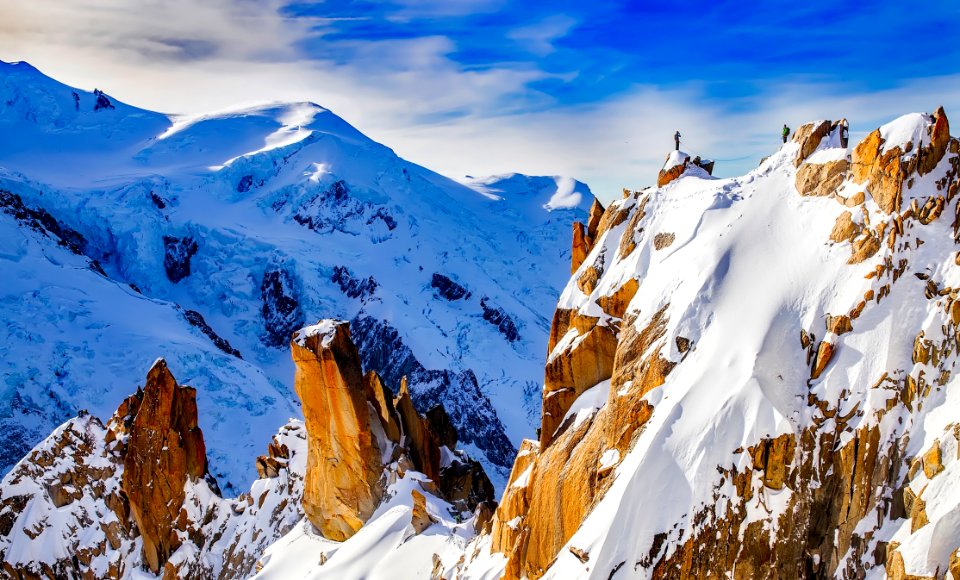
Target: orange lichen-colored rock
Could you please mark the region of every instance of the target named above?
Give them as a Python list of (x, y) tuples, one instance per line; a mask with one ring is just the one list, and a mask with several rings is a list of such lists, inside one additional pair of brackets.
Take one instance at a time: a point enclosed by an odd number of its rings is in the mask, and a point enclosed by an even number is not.
[(838, 243), (851, 240), (856, 237), (860, 230), (860, 226), (852, 221), (852, 214), (850, 211), (845, 211), (839, 215), (831, 232), (829, 240)]
[(766, 487), (777, 490), (782, 489), (785, 485), (790, 465), (793, 459), (797, 440), (793, 434), (785, 434), (773, 439), (764, 439), (758, 444), (750, 449), (754, 469), (763, 473), (762, 480)]
[[(630, 367), (626, 370), (613, 370), (624, 375), (637, 373), (637, 378), (615, 396), (611, 394), (606, 404), (591, 417), (562, 430), (546, 444), (525, 441), (515, 464), (501, 504), (494, 519), (492, 549), (507, 556), (504, 578), (512, 579), (541, 577), (596, 503), (604, 494), (614, 479), (609, 468), (601, 469), (601, 458), (607, 452), (615, 452), (623, 457), (635, 436), (651, 416), (654, 407), (642, 397), (651, 389), (662, 384), (673, 365), (661, 359), (660, 350), (664, 343), (665, 315), (662, 311), (642, 329), (634, 328), (632, 320), (626, 328), (626, 340), (621, 340), (614, 357)], [(633, 353), (641, 360), (632, 360), (625, 354), (621, 357), (620, 348)], [(577, 328), (584, 323), (571, 316), (570, 327)]]
[(674, 166), (669, 169), (660, 171), (657, 180), (657, 186), (662, 187), (675, 180), (681, 176), (686, 169), (687, 159), (682, 163)]
[(637, 237), (642, 231), (641, 224), (646, 215), (645, 208), (650, 196), (644, 196), (637, 201), (637, 207), (633, 212), (626, 227), (626, 230), (622, 236), (618, 248), (618, 256), (622, 259), (630, 255), (636, 247), (637, 241)]
[(832, 128), (837, 125), (828, 120), (802, 125), (793, 135), (792, 141), (799, 144), (799, 148), (794, 163), (796, 167), (800, 167), (804, 160), (816, 150), (823, 138), (829, 134)]
[(308, 454), (303, 503), (304, 512), (313, 525), (328, 539), (341, 542), (352, 536), (372, 514), (382, 494), (380, 481), (383, 469), (380, 450), (370, 425), (371, 415), (368, 405), (358, 352), (350, 339), (349, 326), (347, 322), (326, 320), (296, 333), (291, 345), (293, 359), (296, 365), (295, 388), (301, 400), (308, 437)]
[(903, 183), (909, 172), (902, 159), (903, 151), (898, 147), (894, 147), (883, 153), (882, 147), (884, 141), (878, 128), (868, 135), (853, 151), (852, 160), (853, 179), (858, 184), (869, 180), (869, 193), (884, 212), (889, 214), (899, 212), (901, 207)]
[(406, 377), (401, 380), (401, 387), (395, 402), (409, 453), (415, 467), (435, 482), (439, 482), (441, 457), (439, 448), (440, 444), (439, 438), (416, 410), (409, 392)]
[(654, 238), (654, 246), (656, 250), (660, 250), (668, 247), (673, 244), (675, 238), (675, 234), (671, 233), (658, 233)]
[(835, 193), (846, 177), (850, 165), (846, 158), (822, 163), (805, 163), (798, 169), (795, 180), (795, 184), (798, 191), (802, 196), (815, 196), (819, 197), (828, 196)]
[(949, 122), (942, 106), (934, 113), (934, 122), (930, 133), (931, 141), (929, 145), (924, 150), (919, 160), (917, 170), (919, 175), (924, 175), (933, 171), (945, 155), (950, 141)]
[(399, 443), (401, 434), (400, 427), (393, 401), (393, 396), (383, 384), (377, 372), (369, 371), (364, 377), (365, 392), (367, 400), (372, 404), (377, 412), (387, 438), (394, 443)]
[(598, 320), (587, 317), (578, 316), (573, 320), (578, 338), (561, 351), (551, 353), (546, 365), (543, 395), (543, 403), (540, 439), (542, 446), (548, 444), (573, 401), (588, 389), (610, 377), (612, 373), (614, 357), (617, 346), (616, 332), (611, 327), (598, 324)]
[(654, 356), (645, 358), (644, 355), (653, 344), (661, 340), (665, 334), (667, 320), (666, 305), (654, 314), (648, 323), (641, 329), (637, 329), (635, 320), (625, 321), (614, 361), (615, 370), (612, 376), (612, 388), (617, 391), (631, 381), (641, 382), (651, 388), (663, 383), (657, 380), (657, 376), (664, 377), (672, 367), (672, 363), (661, 358), (658, 353)]
[(639, 281), (635, 279), (631, 278), (610, 295), (601, 297), (597, 299), (597, 303), (605, 313), (615, 318), (623, 318), (623, 317), (630, 302), (636, 294), (639, 288)]
[(848, 260), (848, 264), (855, 264), (860, 263), (874, 256), (881, 249), (881, 240), (872, 231), (868, 230), (863, 232), (853, 240), (851, 248), (851, 256)]
[(578, 221), (573, 223), (572, 261), (571, 264), (571, 273), (575, 273), (583, 263), (589, 253), (589, 249), (587, 241), (587, 237), (583, 223)]
[[(144, 559), (153, 573), (159, 573), (169, 557), (180, 545), (177, 522), (185, 496), (185, 484), (189, 478), (195, 479), (203, 477), (207, 471), (205, 448), (202, 434), (197, 422), (196, 392), (194, 388), (178, 386), (164, 360), (160, 359), (150, 369), (142, 396), (130, 427), (121, 486), (128, 500), (130, 512), (141, 535)], [(120, 409), (128, 415), (134, 413), (134, 402), (129, 398)]]
[[(525, 439), (521, 444), (500, 503), (495, 512), (492, 528), (492, 551), (503, 553), (511, 551), (516, 544), (522, 527), (520, 523), (525, 516), (529, 508), (530, 496), (529, 482), (540, 447), (537, 441)], [(519, 481), (522, 477), (527, 481)]]
[(426, 508), (426, 497), (419, 491), (415, 489), (410, 492), (413, 500), (413, 507), (411, 515), (411, 524), (414, 529), (415, 534), (418, 535), (434, 524), (437, 520), (429, 514)]
[(589, 245), (591, 248), (597, 239), (599, 229), (599, 225), (605, 212), (604, 208), (596, 198), (594, 198), (590, 210), (587, 225), (587, 236)]
[(816, 379), (820, 377), (826, 368), (834, 353), (834, 345), (825, 340), (820, 342), (811, 374), (811, 379)]

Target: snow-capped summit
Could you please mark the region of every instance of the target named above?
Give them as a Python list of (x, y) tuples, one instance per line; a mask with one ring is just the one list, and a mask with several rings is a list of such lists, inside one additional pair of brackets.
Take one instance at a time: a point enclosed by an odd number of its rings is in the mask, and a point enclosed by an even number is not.
[(495, 483), (503, 483), (518, 441), (532, 433), (539, 418), (540, 361), (549, 330), (550, 308), (567, 274), (570, 223), (584, 218), (593, 198), (586, 186), (571, 179), (514, 177), (483, 180), (483, 188), (459, 183), (398, 157), (323, 107), (310, 103), (273, 104), (187, 118), (170, 116), (126, 105), (108, 93), (65, 86), (26, 64), (0, 63), (0, 135), (0, 179), (0, 256), (8, 276), (0, 294), (2, 393), (0, 444), (3, 470), (81, 407), (105, 417), (141, 379), (151, 361), (163, 355), (180, 378), (197, 389), (198, 404), (211, 411), (201, 417), (214, 476), (226, 490), (242, 489), (255, 476), (250, 458), (287, 419), (298, 416), (288, 344), (293, 331), (324, 317), (348, 319), (366, 369), (378, 369), (388, 388), (397, 390), (404, 375), (420, 411), (443, 402), (466, 445), (486, 466)]

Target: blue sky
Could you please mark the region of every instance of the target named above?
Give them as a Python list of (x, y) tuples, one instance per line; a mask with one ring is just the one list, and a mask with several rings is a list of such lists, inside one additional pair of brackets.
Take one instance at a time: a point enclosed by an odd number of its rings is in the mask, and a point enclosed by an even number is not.
[(239, 104), (278, 100), (311, 100), (328, 107), (407, 158), (452, 176), (510, 172), (572, 175), (588, 182), (604, 200), (616, 196), (619, 188), (649, 185), (678, 128), (692, 152), (718, 159), (717, 172), (723, 176), (744, 172), (775, 147), (780, 126), (821, 118), (849, 117), (854, 138), (899, 114), (946, 105), (948, 114), (960, 109), (960, 1), (930, 0), (919, 5), (906, 2), (666, 2), (465, 0), (300, 2), (237, 0), (172, 0), (135, 6), (123, 0), (10, 0), (0, 5), (0, 60), (26, 60), (60, 80), (86, 88), (97, 86), (133, 104), (174, 113), (199, 113)]

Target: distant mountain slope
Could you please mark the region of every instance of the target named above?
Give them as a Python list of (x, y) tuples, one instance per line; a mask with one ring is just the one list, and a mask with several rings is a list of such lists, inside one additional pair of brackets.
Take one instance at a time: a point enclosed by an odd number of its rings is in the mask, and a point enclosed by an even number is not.
[[(481, 457), (495, 483), (503, 481), (520, 438), (531, 435), (539, 419), (539, 395), (551, 307), (568, 272), (570, 223), (584, 218), (593, 198), (584, 184), (566, 178), (510, 176), (459, 183), (405, 161), (323, 108), (309, 103), (277, 105), (188, 119), (174, 119), (55, 82), (25, 63), (0, 63), (0, 134), (0, 180), (5, 216), (0, 216), (3, 252), (13, 282), (2, 287), (3, 398), (0, 466), (5, 469), (56, 426), (83, 407), (103, 417), (113, 410), (158, 355), (166, 357), (185, 383), (197, 386), (212, 466), (222, 486), (238, 491), (254, 476), (249, 458), (297, 409), (291, 389), (292, 365), (286, 348), (291, 330), (322, 317), (352, 318), (364, 363), (379, 370), (393, 390), (402, 374), (411, 374), (411, 391), (420, 410), (443, 401), (461, 432), (462, 443)], [(74, 239), (72, 250), (63, 249), (58, 231)], [(44, 216), (37, 231), (24, 216)]]

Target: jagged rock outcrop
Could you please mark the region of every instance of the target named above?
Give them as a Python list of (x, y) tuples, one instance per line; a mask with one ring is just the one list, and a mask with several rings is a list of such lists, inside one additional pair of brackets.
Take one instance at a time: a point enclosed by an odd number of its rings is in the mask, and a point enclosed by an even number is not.
[(373, 512), (383, 492), (381, 480), (384, 465), (381, 450), (375, 435), (368, 406), (359, 356), (350, 338), (348, 323), (340, 321), (324, 321), (316, 325), (299, 330), (291, 344), (292, 356), (296, 365), (295, 388), (301, 400), (308, 436), (308, 460), (303, 505), (307, 517), (324, 536), (335, 541), (343, 541), (356, 533)]
[(851, 163), (844, 159), (819, 163), (805, 163), (799, 166), (796, 178), (796, 186), (801, 195), (821, 197), (832, 195), (846, 178)]
[(172, 236), (163, 236), (164, 252), (164, 268), (168, 279), (174, 283), (178, 283), (191, 274), (191, 260), (198, 250), (200, 245), (191, 237), (186, 237), (180, 238)]
[(838, 123), (827, 120), (804, 124), (796, 130), (791, 141), (800, 145), (793, 165), (799, 168), (806, 158), (810, 156), (817, 148), (824, 137), (837, 127)]
[(400, 422), (409, 452), (412, 460), (417, 469), (434, 481), (439, 481), (441, 463), (439, 438), (431, 428), (429, 422), (425, 421), (416, 410), (411, 399), (406, 380), (403, 380), (395, 404), (400, 418)]
[(127, 436), (127, 448), (121, 485), (141, 538), (144, 558), (152, 571), (157, 574), (181, 542), (179, 535), (185, 529), (177, 523), (185, 496), (185, 485), (188, 479), (196, 480), (205, 476), (207, 471), (205, 445), (198, 423), (195, 388), (179, 386), (162, 359), (156, 362), (150, 370), (138, 405), (131, 399), (127, 400), (126, 415), (134, 417)]
[[(763, 166), (796, 173), (797, 189), (758, 185), (757, 210), (735, 201), (727, 221), (710, 232), (701, 251), (719, 263), (707, 274), (683, 232), (718, 218), (688, 214), (727, 206), (726, 191), (700, 191), (705, 200), (675, 210), (661, 200), (662, 191), (632, 192), (611, 205), (603, 219), (629, 224), (616, 238), (595, 242), (618, 253), (595, 252), (579, 271), (596, 270), (589, 284), (571, 278), (553, 318), (544, 392), (544, 427), (556, 408), (569, 410), (566, 425), (522, 446), (491, 529), (491, 550), (506, 557), (505, 578), (615, 577), (624, 568), (650, 578), (726, 577), (855, 578), (884, 573), (893, 578), (938, 578), (957, 564), (960, 500), (946, 482), (960, 481), (960, 428), (949, 422), (957, 404), (949, 399), (960, 319), (955, 243), (959, 226), (949, 211), (960, 202), (960, 144), (943, 136), (946, 115), (908, 115), (880, 129), (859, 144), (849, 170), (842, 150), (832, 142), (836, 123), (822, 122), (803, 127), (795, 138), (800, 149), (784, 148)], [(805, 265), (776, 270), (782, 255), (746, 251), (776, 239), (780, 253), (804, 235), (798, 229), (783, 237), (768, 232), (796, 227), (796, 221), (835, 242)], [(570, 390), (575, 395), (558, 407), (559, 384), (576, 385), (578, 376), (557, 371), (577, 360), (606, 359), (613, 352), (607, 383)], [(657, 251), (659, 234), (677, 231), (693, 267)], [(611, 346), (585, 345), (599, 306), (613, 338)], [(771, 293), (783, 291), (761, 327), (749, 329)], [(795, 208), (796, 194), (835, 198), (840, 207), (809, 199), (803, 216)], [(753, 419), (767, 412), (795, 416), (756, 429)], [(727, 298), (748, 306), (719, 326)], [(785, 329), (800, 333), (802, 350), (778, 341)], [(741, 375), (723, 370), (743, 354), (750, 361)], [(818, 281), (792, 280), (788, 287), (778, 285), (799, 268)], [(801, 318), (818, 307), (819, 328), (813, 333)], [(752, 257), (748, 268), (728, 253), (731, 247)], [(791, 211), (771, 215), (768, 195)], [(932, 407), (941, 419), (931, 428)], [(850, 242), (849, 254), (835, 247)], [(918, 179), (933, 172), (937, 181)], [(760, 169), (750, 179), (764, 180)]]
[(504, 428), (491, 403), (481, 389), (475, 374), (469, 369), (456, 372), (446, 370), (425, 368), (404, 341), (398, 330), (384, 321), (361, 312), (351, 323), (351, 336), (357, 346), (365, 369), (376, 371), (385, 386), (395, 393), (405, 376), (418, 412), (425, 413), (439, 405), (444, 407), (458, 432), (459, 441), (474, 445), (485, 454), (490, 462), (506, 471), (512, 463), (517, 450), (504, 433)]
[[(890, 145), (879, 128), (872, 132), (853, 151), (853, 175), (855, 183), (869, 182), (869, 189), (873, 198), (885, 213), (890, 214), (901, 210), (903, 189), (906, 180), (913, 174), (923, 175), (932, 171), (944, 157), (950, 140), (948, 119), (941, 106), (933, 116), (925, 117), (926, 127), (913, 135), (917, 140), (916, 144), (912, 139)], [(915, 124), (919, 121), (907, 119)]]
[(581, 222), (573, 222), (573, 231), (571, 273), (575, 273), (586, 258), (593, 246), (598, 236), (599, 231), (601, 228), (601, 220), (604, 214), (604, 208), (595, 197), (590, 210), (586, 226)]
[(675, 180), (689, 171), (708, 176), (711, 175), (714, 168), (714, 161), (709, 159), (701, 159), (699, 156), (691, 158), (687, 153), (680, 151), (674, 151), (667, 155), (663, 168), (660, 171), (657, 178), (657, 187), (662, 187)]
[[(106, 425), (85, 412), (65, 423), (8, 474), (0, 487), (0, 561), (6, 574), (16, 578), (56, 577), (117, 578), (148, 571), (169, 578), (230, 578), (248, 576), (265, 547), (287, 532), (302, 515), (298, 507), (303, 485), (300, 456), (306, 455), (306, 442), (300, 421), (286, 425), (270, 444), (268, 455), (257, 459), (263, 478), (254, 485), (256, 497), (247, 494), (235, 499), (222, 499), (214, 481), (207, 476), (202, 434), (196, 424), (195, 390), (177, 385), (162, 359), (151, 368), (145, 387), (123, 401)], [(41, 538), (47, 547), (38, 552), (35, 541)]]
[[(457, 433), (443, 407), (431, 409), (426, 415), (419, 414), (411, 399), (406, 379), (402, 380), (398, 396), (393, 400), (375, 372), (362, 375), (359, 354), (350, 337), (349, 323), (342, 321), (326, 320), (297, 332), (291, 345), (296, 368), (295, 386), (303, 404), (309, 452), (306, 470), (303, 509), (313, 525), (327, 538), (341, 542), (352, 536), (373, 513), (386, 487), (385, 467), (399, 457), (407, 457), (411, 467), (427, 476), (446, 499), (463, 511), (472, 511), (478, 503), (493, 500), (493, 488), (479, 463), (455, 452)], [(443, 446), (451, 460), (445, 462)]]
[(586, 390), (611, 377), (617, 340), (615, 330), (606, 324), (600, 324), (600, 319), (577, 315), (571, 319), (570, 328), (561, 340), (560, 352), (555, 348), (547, 362), (545, 373), (543, 393), (543, 411), (541, 420), (540, 441), (544, 446), (553, 438), (572, 403)]
[(411, 524), (414, 530), (415, 534), (419, 535), (438, 520), (429, 514), (426, 507), (426, 498), (419, 490), (412, 490), (413, 508), (411, 516)]
[[(305, 423), (293, 420), (281, 429), (255, 463), (260, 479), (238, 498), (224, 499), (208, 473), (204, 442), (197, 421), (196, 390), (178, 385), (162, 358), (151, 367), (145, 386), (123, 401), (107, 425), (85, 414), (66, 423), (7, 476), (0, 487), (0, 557), (3, 573), (19, 578), (52, 577), (124, 577), (142, 569), (167, 578), (244, 578), (256, 570), (265, 548), (288, 532), (305, 516), (322, 534), (346, 541), (393, 487), (415, 485), (412, 520), (417, 533), (440, 521), (427, 505), (438, 501), (458, 523), (475, 511), (492, 515), (494, 490), (481, 465), (456, 448), (458, 436), (450, 418), (441, 406), (418, 415), (405, 388), (395, 401), (374, 371), (361, 376), (359, 358), (345, 322), (325, 321), (299, 331), (291, 345), (297, 366), (296, 390), (304, 399)], [(62, 539), (49, 544), (54, 547), (39, 556), (33, 542), (40, 537)]]

